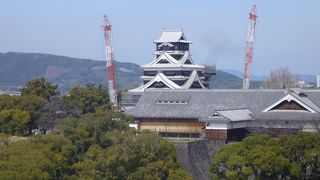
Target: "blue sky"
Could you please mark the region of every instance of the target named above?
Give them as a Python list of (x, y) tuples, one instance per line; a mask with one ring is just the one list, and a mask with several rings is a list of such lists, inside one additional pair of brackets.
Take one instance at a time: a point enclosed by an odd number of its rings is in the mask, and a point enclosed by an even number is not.
[(104, 58), (103, 36), (101, 27), (103, 14), (108, 15), (113, 26), (115, 53), (116, 60), (145, 64), (152, 60), (155, 47), (152, 41), (159, 37), (163, 28), (170, 29), (184, 28), (186, 38), (194, 42), (191, 47), (194, 61), (200, 64), (216, 64), (218, 69), (234, 69), (242, 71), (245, 52), (245, 44), (248, 21), (248, 14), (253, 4), (257, 5), (258, 16), (252, 69), (252, 73), (258, 75), (268, 74), (270, 70), (280, 67), (289, 67), (292, 72), (296, 73), (313, 74), (320, 73), (320, 1), (314, 0), (303, 1), (295, 0), (259, 0), (236, 1), (228, 0), (224, 1), (206, 0), (201, 1), (181, 0), (172, 1), (168, 0), (153, 1), (147, 0), (91, 0), (30, 0), (26, 1), (16, 0), (1, 0), (0, 7), (0, 52), (30, 52), (45, 53), (100, 60)]

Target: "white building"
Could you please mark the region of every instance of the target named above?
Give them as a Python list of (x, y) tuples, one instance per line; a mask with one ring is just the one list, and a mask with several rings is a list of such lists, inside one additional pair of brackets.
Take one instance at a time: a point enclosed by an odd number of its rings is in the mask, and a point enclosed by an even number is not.
[(144, 71), (143, 76), (141, 76), (143, 83), (140, 87), (130, 90), (132, 92), (142, 92), (146, 89), (205, 89), (209, 87), (209, 79), (215, 72), (215, 68), (206, 66), (200, 65), (195, 64), (191, 57), (189, 46), (192, 42), (187, 40), (182, 30), (163, 30), (161, 37), (157, 40), (153, 42), (156, 44), (156, 50), (154, 54), (154, 58), (152, 62), (141, 66)]
[(320, 75), (317, 75), (317, 88), (320, 88)]

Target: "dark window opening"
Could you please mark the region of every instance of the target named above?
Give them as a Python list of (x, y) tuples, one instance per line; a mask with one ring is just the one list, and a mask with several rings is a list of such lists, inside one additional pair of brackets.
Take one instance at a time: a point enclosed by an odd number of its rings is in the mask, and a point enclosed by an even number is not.
[(177, 60), (180, 60), (182, 57), (182, 55), (172, 55), (173, 58)]
[(201, 76), (199, 77), (203, 76), (203, 73), (201, 71), (197, 71), (198, 76)]
[(192, 64), (190, 60), (191, 59), (187, 59), (185, 62), (185, 64)]
[(184, 76), (190, 76), (191, 72), (192, 71), (181, 71), (181, 75)]
[(144, 76), (155, 76), (157, 73), (157, 71), (144, 71)]
[(202, 88), (200, 84), (198, 83), (200, 82), (194, 82), (191, 86), (190, 88), (193, 89), (201, 89)]
[(165, 59), (160, 59), (162, 60), (158, 61), (158, 64), (169, 64), (170, 62), (169, 61)]
[(167, 76), (175, 76), (181, 74), (179, 72), (173, 71), (164, 71), (163, 73)]
[(173, 80), (173, 82), (180, 86), (181, 86), (187, 81), (185, 80)]
[(189, 50), (189, 44), (187, 43), (171, 43), (173, 44), (173, 48), (172, 46), (171, 50), (177, 50), (184, 51)]
[(162, 82), (155, 82), (149, 87), (156, 88), (169, 88)]

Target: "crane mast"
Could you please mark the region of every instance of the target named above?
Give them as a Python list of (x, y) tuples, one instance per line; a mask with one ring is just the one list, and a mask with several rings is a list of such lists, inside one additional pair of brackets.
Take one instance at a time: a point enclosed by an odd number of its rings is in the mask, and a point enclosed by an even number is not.
[(112, 26), (109, 22), (107, 16), (104, 16), (104, 25), (102, 26), (104, 31), (105, 44), (106, 58), (107, 77), (108, 79), (108, 87), (109, 95), (111, 106), (113, 109), (117, 107), (118, 105), (117, 98), (117, 94), (115, 76), (115, 70), (114, 55), (112, 43)]
[(243, 89), (245, 90), (249, 89), (250, 83), (250, 74), (251, 66), (253, 55), (253, 46), (254, 38), (256, 23), (257, 13), (256, 9), (256, 5), (253, 5), (251, 12), (249, 14), (249, 22), (247, 35), (246, 50), (246, 54), (244, 64), (244, 72), (243, 85)]

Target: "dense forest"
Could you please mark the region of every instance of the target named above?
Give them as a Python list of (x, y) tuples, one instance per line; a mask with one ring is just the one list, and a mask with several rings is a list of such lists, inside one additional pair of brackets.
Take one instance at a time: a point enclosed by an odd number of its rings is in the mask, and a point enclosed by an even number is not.
[[(177, 160), (174, 145), (158, 135), (146, 132), (138, 133), (127, 126), (131, 117), (126, 117), (123, 113), (111, 110), (108, 101), (108, 94), (106, 89), (101, 86), (88, 85), (84, 87), (75, 87), (65, 96), (60, 96), (56, 86), (48, 82), (43, 77), (28, 82), (21, 90), (21, 96), (0, 95), (0, 102), (0, 151), (0, 179), (191, 179), (191, 175), (180, 168)], [(35, 128), (50, 130), (54, 127), (51, 133), (47, 134), (32, 135)]]

